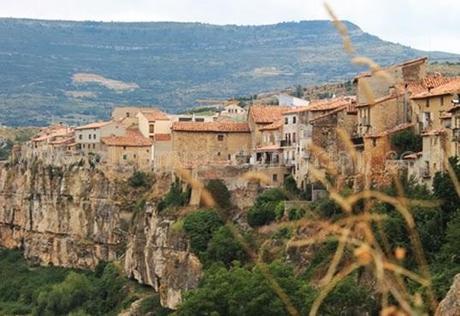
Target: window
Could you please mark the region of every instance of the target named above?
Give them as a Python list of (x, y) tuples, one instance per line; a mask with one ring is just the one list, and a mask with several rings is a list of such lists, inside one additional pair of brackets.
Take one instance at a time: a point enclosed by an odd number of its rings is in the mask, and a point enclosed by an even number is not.
[(91, 141), (92, 138), (92, 135), (90, 134), (89, 133), (88, 137)]
[(426, 107), (429, 107), (430, 103), (430, 101), (428, 97), (426, 100)]
[(296, 119), (295, 115), (292, 119), (292, 123), (295, 124), (296, 124)]
[(93, 134), (93, 139), (96, 139), (96, 134)]
[(292, 139), (293, 143), (296, 143), (296, 133), (293, 133), (292, 135)]
[(79, 138), (81, 141), (83, 137), (82, 136), (84, 135), (80, 134), (79, 137)]
[(377, 139), (375, 138), (373, 138), (372, 141), (373, 147), (376, 147), (377, 143)]
[(285, 119), (285, 124), (286, 126), (289, 122), (289, 120), (287, 116)]
[(204, 118), (197, 118), (196, 117), (195, 122), (204, 122), (205, 121)]
[(130, 113), (128, 112), (126, 112), (126, 117), (130, 117)]
[(133, 156), (134, 160), (136, 158), (136, 154), (134, 154)]
[(223, 141), (224, 139), (224, 135), (220, 134), (218, 135), (217, 136), (217, 140), (219, 141)]
[(228, 160), (231, 160), (231, 156), (232, 155), (228, 154)]
[(150, 124), (149, 127), (149, 133), (154, 133), (154, 124)]
[(440, 98), (440, 105), (443, 106), (444, 104), (444, 98), (442, 95)]
[(123, 156), (123, 160), (127, 160), (127, 155), (125, 153)]
[(85, 148), (85, 144), (82, 144), (82, 148), (84, 149)]
[(97, 144), (93, 144), (93, 149), (95, 149), (96, 145)]
[(278, 181), (278, 177), (277, 174), (273, 174), (272, 176), (273, 182), (277, 182)]
[(217, 156), (221, 156), (221, 152), (217, 152)]
[(123, 146), (123, 150), (126, 150), (126, 146)]

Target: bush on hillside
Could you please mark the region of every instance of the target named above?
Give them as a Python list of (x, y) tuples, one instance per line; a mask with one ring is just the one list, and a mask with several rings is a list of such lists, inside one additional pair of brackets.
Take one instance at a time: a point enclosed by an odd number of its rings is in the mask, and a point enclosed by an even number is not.
[(224, 224), (215, 211), (211, 210), (199, 210), (188, 215), (184, 218), (184, 222), (183, 227), (185, 232), (190, 239), (191, 248), (194, 253), (199, 254), (206, 251), (208, 247), (208, 244), (212, 237), (214, 232)]
[(224, 226), (216, 230), (213, 235), (208, 245), (207, 254), (209, 260), (217, 262), (221, 262), (228, 266), (234, 261), (238, 261), (243, 262), (246, 258), (246, 254), (245, 252), (229, 228)]
[(219, 179), (212, 179), (214, 180), (210, 180), (206, 186), (206, 189), (209, 191), (217, 205), (222, 209), (229, 209), (231, 206), (231, 196), (229, 191), (227, 187), (223, 181)]

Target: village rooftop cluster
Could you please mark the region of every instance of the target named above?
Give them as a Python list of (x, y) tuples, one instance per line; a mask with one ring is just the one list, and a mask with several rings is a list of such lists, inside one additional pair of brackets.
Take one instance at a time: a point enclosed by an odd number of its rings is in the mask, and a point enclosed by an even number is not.
[[(158, 172), (180, 167), (191, 170), (202, 168), (243, 168), (265, 174), (274, 186), (282, 185), (287, 176), (292, 176), (300, 189), (310, 192), (313, 200), (322, 190), (317, 184), (317, 170), (325, 176), (332, 176), (340, 183), (346, 183), (356, 188), (372, 187), (386, 184), (394, 175), (402, 172), (430, 186), (434, 173), (444, 170), (446, 158), (460, 154), (460, 79), (427, 73), (427, 58), (419, 58), (386, 68), (382, 71), (359, 74), (353, 81), (357, 91), (356, 96), (335, 97), (331, 99), (308, 101), (284, 95), (278, 97), (278, 105), (267, 105), (255, 104), (243, 108), (237, 101), (228, 101), (213, 115), (175, 115), (164, 113), (157, 108), (125, 107), (115, 107), (110, 121), (94, 123), (77, 127), (54, 125), (40, 131), (22, 150), (24, 155), (39, 157), (51, 163), (70, 163), (83, 156), (93, 157), (95, 162), (112, 170), (131, 169)], [(402, 152), (395, 148), (394, 136), (402, 133), (420, 139), (420, 147), (416, 150)]]

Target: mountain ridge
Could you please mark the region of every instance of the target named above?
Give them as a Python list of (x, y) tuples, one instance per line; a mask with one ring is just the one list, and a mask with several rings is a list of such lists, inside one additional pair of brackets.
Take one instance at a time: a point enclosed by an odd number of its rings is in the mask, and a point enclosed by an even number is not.
[[(97, 119), (107, 118), (112, 108), (119, 104), (143, 105), (148, 104), (158, 104), (166, 111), (177, 112), (194, 105), (196, 99), (237, 97), (286, 88), (297, 84), (310, 85), (348, 80), (364, 68), (351, 64), (349, 57), (343, 52), (342, 40), (330, 21), (322, 20), (291, 22), (254, 26), (220, 25), (191, 22), (119, 22), (71, 21), (0, 18), (0, 106), (0, 124), (16, 126), (33, 125), (45, 125), (55, 120), (78, 124)], [(384, 65), (426, 55), (434, 61), (460, 61), (460, 55), (440, 52), (426, 52), (385, 41), (364, 31), (353, 22), (343, 21), (349, 29), (350, 36), (359, 54), (367, 56)], [(72, 80), (82, 74), (99, 80), (78, 81)], [(134, 89), (111, 89), (128, 85)], [(31, 115), (24, 116), (25, 111)]]

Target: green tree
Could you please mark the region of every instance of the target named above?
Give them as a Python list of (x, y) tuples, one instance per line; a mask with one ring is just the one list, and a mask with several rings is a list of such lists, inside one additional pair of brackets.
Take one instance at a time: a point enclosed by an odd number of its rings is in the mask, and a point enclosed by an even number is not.
[(207, 251), (208, 259), (214, 261), (219, 261), (223, 263), (227, 266), (230, 266), (231, 263), (236, 260), (241, 262), (245, 261), (246, 257), (244, 250), (236, 239), (232, 232), (227, 226), (224, 226), (215, 231), (209, 243)]
[(248, 211), (247, 215), (247, 219), (250, 226), (255, 227), (265, 225), (270, 223), (276, 219), (276, 209), (279, 203), (287, 199), (286, 194), (282, 190), (278, 189), (269, 189), (260, 194), (257, 198), (253, 207)]
[(212, 179), (214, 180), (210, 180), (206, 186), (206, 189), (209, 191), (217, 205), (222, 209), (229, 209), (231, 206), (231, 196), (229, 191), (227, 187), (223, 181), (219, 179)]
[(211, 210), (200, 210), (190, 214), (185, 217), (183, 226), (185, 231), (187, 235), (190, 239), (191, 247), (192, 251), (198, 254), (206, 251), (208, 246), (208, 242), (212, 239), (213, 233), (224, 224), (215, 211)]

